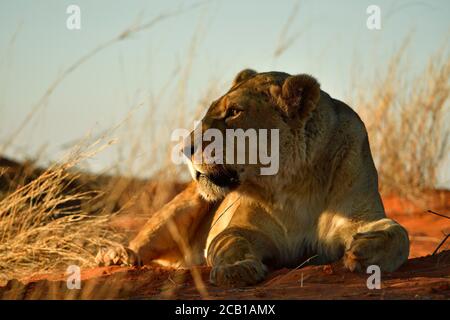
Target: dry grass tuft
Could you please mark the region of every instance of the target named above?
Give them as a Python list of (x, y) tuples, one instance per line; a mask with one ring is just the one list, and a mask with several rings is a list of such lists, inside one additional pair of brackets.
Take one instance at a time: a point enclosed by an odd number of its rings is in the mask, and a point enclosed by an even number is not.
[(443, 48), (430, 57), (427, 67), (419, 73), (417, 77), (408, 77), (410, 68), (405, 64), (407, 43), (407, 41), (392, 58), (386, 69), (381, 71), (381, 76), (359, 88), (356, 100), (351, 104), (358, 107), (358, 111), (366, 124), (373, 154), (376, 162), (380, 178), (380, 186), (383, 194), (396, 194), (410, 198), (419, 197), (423, 191), (436, 188), (440, 166), (444, 163), (449, 153), (449, 131), (450, 59), (448, 52)]
[(74, 264), (81, 267), (88, 266), (93, 266), (96, 252), (100, 246), (116, 245), (125, 241), (124, 236), (107, 226), (112, 215), (102, 210), (98, 210), (91, 204), (102, 197), (102, 192), (88, 189), (84, 185), (73, 187), (80, 175), (70, 171), (83, 160), (93, 155), (107, 145), (99, 145), (95, 143), (86, 151), (77, 151), (60, 164), (56, 164), (44, 171), (34, 179), (5, 196), (0, 202), (0, 280), (27, 278), (38, 272), (40, 273), (58, 270), (64, 270), (69, 265)]

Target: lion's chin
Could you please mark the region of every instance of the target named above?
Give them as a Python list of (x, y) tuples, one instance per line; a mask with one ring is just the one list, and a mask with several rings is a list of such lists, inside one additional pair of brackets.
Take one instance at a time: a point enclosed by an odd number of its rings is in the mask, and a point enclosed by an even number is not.
[(223, 199), (228, 193), (237, 188), (239, 184), (239, 180), (236, 173), (231, 171), (217, 173), (211, 174), (203, 174), (197, 171), (195, 179), (197, 181), (200, 194), (205, 200), (213, 202)]
[(217, 186), (207, 181), (201, 181), (204, 179), (200, 179), (198, 182), (198, 189), (200, 194), (206, 201), (213, 202), (221, 200), (231, 191), (227, 188)]

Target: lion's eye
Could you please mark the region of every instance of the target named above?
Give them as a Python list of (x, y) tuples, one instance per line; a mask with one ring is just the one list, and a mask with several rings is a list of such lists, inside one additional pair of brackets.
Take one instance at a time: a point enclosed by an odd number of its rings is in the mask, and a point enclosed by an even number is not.
[(231, 108), (228, 109), (226, 114), (226, 118), (232, 118), (237, 117), (241, 112), (242, 114), (242, 110), (240, 110), (236, 108), (231, 107)]

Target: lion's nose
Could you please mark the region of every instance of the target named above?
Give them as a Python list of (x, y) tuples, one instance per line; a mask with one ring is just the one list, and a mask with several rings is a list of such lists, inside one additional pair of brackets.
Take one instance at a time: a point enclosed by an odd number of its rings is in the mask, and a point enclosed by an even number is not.
[(193, 144), (189, 143), (185, 145), (184, 145), (182, 149), (182, 153), (190, 160), (195, 151), (195, 148)]

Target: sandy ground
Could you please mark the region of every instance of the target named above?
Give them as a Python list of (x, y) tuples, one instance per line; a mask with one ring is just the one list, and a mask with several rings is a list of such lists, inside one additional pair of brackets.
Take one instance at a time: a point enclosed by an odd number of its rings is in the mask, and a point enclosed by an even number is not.
[[(15, 280), (9, 281), (6, 286), (0, 288), (0, 297), (4, 299), (195, 299), (203, 298), (222, 299), (450, 299), (450, 240), (442, 247), (438, 254), (430, 256), (444, 237), (444, 233), (450, 233), (450, 220), (428, 213), (423, 207), (449, 216), (450, 210), (450, 192), (435, 192), (427, 201), (427, 206), (420, 206), (396, 197), (383, 197), (388, 216), (403, 224), (409, 231), (411, 242), (410, 260), (394, 273), (382, 273), (380, 290), (369, 290), (366, 284), (369, 274), (359, 274), (346, 271), (340, 262), (324, 266), (309, 266), (299, 269), (283, 269), (272, 272), (266, 281), (257, 286), (237, 289), (224, 289), (212, 286), (208, 283), (209, 267), (203, 267), (193, 270), (178, 270), (153, 266), (147, 266), (140, 268), (116, 267), (103, 267), (82, 271), (81, 290), (68, 290), (64, 274), (39, 275), (21, 282)], [(199, 275), (196, 282), (193, 274)]]

